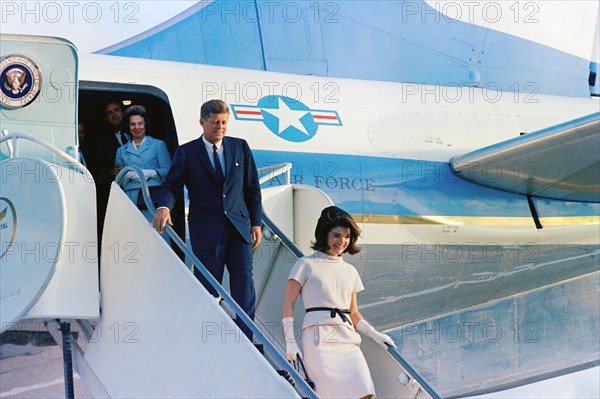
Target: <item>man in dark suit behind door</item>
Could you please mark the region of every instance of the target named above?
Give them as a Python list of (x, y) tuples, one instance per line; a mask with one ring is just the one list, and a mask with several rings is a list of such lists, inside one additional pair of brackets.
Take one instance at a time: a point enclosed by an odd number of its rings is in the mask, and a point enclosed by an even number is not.
[(123, 120), (124, 111), (122, 103), (116, 102), (110, 102), (105, 107), (105, 119), (108, 124), (103, 134), (98, 139), (96, 151), (97, 164), (96, 167), (96, 180), (100, 181), (109, 186), (118, 172), (118, 168), (115, 168), (115, 157), (117, 149), (122, 145), (127, 143), (130, 139), (130, 137), (121, 124)]
[(111, 184), (115, 177), (119, 171), (115, 164), (115, 158), (117, 150), (120, 146), (127, 143), (132, 138), (125, 131), (121, 124), (123, 119), (124, 111), (123, 105), (120, 102), (114, 101), (107, 103), (104, 109), (104, 119), (108, 124), (101, 137), (99, 137), (96, 145), (95, 164), (92, 170), (96, 185), (97, 197), (98, 229), (98, 240), (101, 241), (101, 237)]
[[(210, 100), (202, 105), (200, 122), (203, 132), (201, 137), (179, 147), (175, 152), (170, 169), (162, 189), (159, 207), (153, 219), (153, 227), (162, 233), (167, 223), (171, 224), (170, 213), (178, 193), (186, 186), (189, 194), (189, 211), (188, 220), (191, 244), (194, 253), (218, 281), (222, 282), (225, 264), (230, 275), (230, 288), (232, 297), (253, 320), (255, 311), (255, 292), (252, 274), (252, 250), (260, 244), (262, 237), (261, 227), (262, 221), (261, 194), (256, 166), (250, 149), (246, 141), (239, 138), (225, 137), (230, 113), (228, 105), (220, 100)], [(196, 269), (195, 274), (212, 295), (218, 296), (216, 292)], [(247, 336), (252, 337), (251, 331), (236, 319), (236, 321)]]

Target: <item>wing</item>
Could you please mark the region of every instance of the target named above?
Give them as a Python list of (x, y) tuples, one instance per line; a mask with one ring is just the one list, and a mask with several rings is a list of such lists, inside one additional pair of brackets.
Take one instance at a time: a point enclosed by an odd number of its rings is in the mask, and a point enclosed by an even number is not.
[(600, 202), (600, 127), (600, 112), (512, 139), (454, 158), (450, 161), (453, 171), (463, 178), (476, 183), (516, 193), (571, 201)]

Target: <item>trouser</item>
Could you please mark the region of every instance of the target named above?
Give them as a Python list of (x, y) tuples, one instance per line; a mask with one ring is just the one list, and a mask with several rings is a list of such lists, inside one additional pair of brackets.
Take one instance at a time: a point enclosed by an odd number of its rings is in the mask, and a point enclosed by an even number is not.
[[(232, 224), (227, 220), (224, 227), (222, 235), (215, 248), (205, 249), (193, 248), (194, 253), (218, 282), (222, 284), (225, 264), (229, 273), (229, 280), (231, 296), (250, 318), (254, 320), (256, 295), (253, 280), (252, 263), (252, 247), (243, 238)], [(195, 267), (194, 272), (196, 277), (212, 295), (218, 296), (217, 292)], [(252, 331), (237, 317), (235, 322), (249, 339), (252, 340)]]

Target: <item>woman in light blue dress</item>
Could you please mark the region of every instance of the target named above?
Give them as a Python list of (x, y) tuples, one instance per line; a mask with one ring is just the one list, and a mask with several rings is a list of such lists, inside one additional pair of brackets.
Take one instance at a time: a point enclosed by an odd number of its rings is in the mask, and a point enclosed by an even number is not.
[[(147, 113), (145, 107), (136, 104), (127, 109), (124, 120), (125, 124), (131, 134), (132, 140), (118, 149), (116, 155), (115, 162), (120, 169), (130, 165), (134, 165), (142, 169), (151, 192), (158, 191), (168, 173), (171, 163), (170, 154), (164, 141), (151, 137), (146, 134)], [(151, 222), (153, 215), (147, 210), (143, 201), (140, 190), (141, 186), (139, 175), (133, 171), (125, 173), (122, 187), (125, 192)]]

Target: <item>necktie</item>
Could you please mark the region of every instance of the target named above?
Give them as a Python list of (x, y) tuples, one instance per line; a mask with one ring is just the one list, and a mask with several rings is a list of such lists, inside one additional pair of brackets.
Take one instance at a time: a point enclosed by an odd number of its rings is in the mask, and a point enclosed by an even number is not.
[[(128, 140), (126, 134), (123, 132), (117, 131), (116, 130), (115, 135), (121, 146), (127, 144)], [(119, 139), (120, 136), (120, 141)]]
[(216, 176), (220, 183), (224, 181), (224, 177), (222, 168), (221, 163), (218, 156), (217, 150), (217, 146), (213, 144), (213, 156), (216, 175)]

